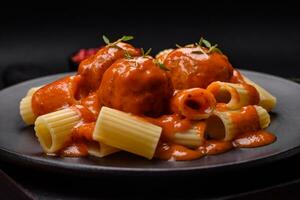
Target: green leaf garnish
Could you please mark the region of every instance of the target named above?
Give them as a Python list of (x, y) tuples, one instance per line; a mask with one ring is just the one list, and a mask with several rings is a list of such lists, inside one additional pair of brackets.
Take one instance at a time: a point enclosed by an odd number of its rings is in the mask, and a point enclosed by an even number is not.
[(208, 51), (208, 53), (211, 53), (216, 47), (217, 49), (218, 44), (214, 44), (216, 45), (211, 46)]
[(203, 39), (205, 38), (201, 37), (197, 45), (197, 42), (196, 45), (202, 46), (203, 42)]
[(150, 48), (146, 51), (147, 52), (142, 55), (147, 56), (148, 56), (152, 50), (152, 48)]
[(110, 44), (110, 42), (108, 38), (104, 35), (102, 37), (104, 41), (106, 44)]
[[(208, 48), (211, 48), (211, 44), (207, 39), (206, 41), (203, 37), (202, 39), (202, 43)], [(201, 41), (201, 40), (200, 39), (200, 41)]]
[(133, 58), (129, 53), (128, 51), (125, 51), (124, 56), (126, 59), (132, 59)]
[(170, 71), (170, 69), (163, 64), (164, 63), (158, 62), (159, 67), (164, 70), (166, 71)]
[(134, 37), (132, 36), (123, 36), (119, 39), (114, 42), (111, 43), (109, 39), (104, 35), (102, 37), (104, 41), (108, 46), (108, 47), (112, 47), (119, 48), (117, 45), (117, 43), (124, 41), (128, 41), (134, 39)]
[(121, 41), (128, 41), (134, 39), (134, 37), (132, 36), (123, 36), (121, 39)]
[(148, 56), (152, 50), (152, 48), (150, 48), (145, 52), (143, 48), (141, 48), (141, 52), (143, 56), (144, 57)]
[(176, 44), (174, 45), (178, 48), (182, 48), (182, 46), (178, 44)]
[(217, 52), (221, 54), (223, 54), (223, 53), (219, 48), (216, 47), (210, 51), (213, 52)]
[(171, 70), (167, 67), (161, 62), (157, 60), (152, 61), (154, 62), (154, 64), (158, 65), (161, 69), (166, 71), (170, 71)]
[[(200, 47), (201, 50), (199, 51), (195, 51), (191, 53), (202, 54), (199, 52), (202, 52), (204, 54), (208, 54), (213, 52), (217, 52), (221, 54), (222, 54), (222, 52), (218, 47), (217, 49), (218, 44), (213, 45), (207, 40), (202, 37), (201, 37), (198, 43), (195, 43), (196, 46)], [(204, 47), (208, 49), (209, 50), (203, 49), (201, 48)]]
[(141, 52), (144, 57), (144, 55), (145, 53), (143, 48), (141, 48)]

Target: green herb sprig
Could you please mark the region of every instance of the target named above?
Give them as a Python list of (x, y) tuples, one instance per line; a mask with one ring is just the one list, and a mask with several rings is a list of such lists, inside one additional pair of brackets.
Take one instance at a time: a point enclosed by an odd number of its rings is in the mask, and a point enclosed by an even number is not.
[(133, 58), (129, 53), (129, 52), (125, 50), (124, 55), (125, 58), (128, 59), (132, 59)]
[(169, 71), (171, 70), (167, 67), (161, 62), (157, 60), (152, 61), (155, 63), (153, 64), (155, 64), (163, 70), (168, 71)]
[(109, 42), (111, 41), (104, 35), (102, 37), (104, 42), (106, 43), (108, 47), (117, 47), (118, 49), (117, 43), (122, 42), (128, 41), (134, 39), (134, 37), (129, 35), (130, 36), (126, 35), (123, 36), (117, 40), (113, 42)]
[(142, 56), (145, 57), (149, 55), (151, 53), (152, 49), (153, 48), (150, 48), (145, 52), (143, 48), (141, 48)]
[(182, 48), (184, 47), (178, 44), (176, 44), (174, 45), (178, 48)]
[[(217, 49), (218, 45), (219, 44), (216, 44), (212, 45), (211, 42), (210, 42), (202, 37), (201, 37), (198, 43), (195, 43), (195, 45), (200, 47), (202, 50), (202, 47), (206, 47), (208, 49), (207, 53), (217, 52), (222, 53), (222, 52), (218, 47)], [(193, 52), (191, 53), (200, 53), (197, 51)]]

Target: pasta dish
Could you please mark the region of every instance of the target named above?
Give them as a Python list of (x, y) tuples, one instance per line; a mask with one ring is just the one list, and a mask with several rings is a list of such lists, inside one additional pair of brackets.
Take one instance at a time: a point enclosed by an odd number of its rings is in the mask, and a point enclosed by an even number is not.
[(94, 54), (80, 62), (77, 73), (60, 79), (46, 85), (30, 88), (20, 103), (20, 113), (23, 120), (27, 125), (34, 125), (35, 134), (44, 152), (48, 155), (72, 157), (91, 156), (103, 157), (123, 150), (150, 159), (154, 158), (164, 160), (193, 160), (205, 156), (223, 153), (236, 148), (248, 148), (264, 146), (275, 141), (277, 136), (265, 130), (270, 124), (270, 117), (269, 112), (276, 106), (276, 98), (261, 86), (253, 82), (232, 66), (228, 59), (217, 46), (202, 38), (196, 43), (183, 46), (176, 45), (176, 48), (163, 50), (154, 57), (150, 56), (151, 49), (147, 50), (136, 48), (128, 43), (132, 36), (125, 36), (113, 42), (103, 35), (106, 45), (102, 47)]

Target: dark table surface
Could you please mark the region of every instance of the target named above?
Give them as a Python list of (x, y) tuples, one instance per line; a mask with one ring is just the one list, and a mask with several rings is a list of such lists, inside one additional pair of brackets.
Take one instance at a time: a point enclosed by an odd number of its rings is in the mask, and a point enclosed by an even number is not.
[[(266, 3), (250, 1), (243, 3), (235, 3), (231, 1), (215, 3), (201, 3), (201, 5), (191, 1), (184, 4), (175, 4), (156, 2), (140, 5), (129, 3), (125, 4), (120, 1), (115, 1), (111, 3), (92, 5), (83, 8), (67, 6), (58, 7), (48, 2), (40, 7), (22, 8), (6, 8), (0, 14), (0, 89), (19, 82), (40, 76), (68, 71), (68, 56), (80, 48), (89, 47), (97, 47), (103, 44), (101, 37), (102, 33), (114, 39), (124, 34), (131, 34), (137, 36), (133, 43), (137, 46), (146, 48), (153, 47), (153, 53), (157, 53), (160, 49), (173, 47), (175, 43), (183, 44), (197, 41), (201, 35), (218, 44), (235, 67), (264, 72), (291, 79), (296, 81), (300, 79), (299, 58), (298, 53), (300, 49), (300, 34), (299, 17), (297, 13), (297, 6), (288, 2), (284, 4), (276, 3)], [(276, 162), (266, 166), (259, 166), (206, 176), (180, 177), (108, 177), (95, 178), (73, 175), (54, 174), (49, 172), (32, 170), (0, 161), (0, 169), (10, 177), (0, 174), (0, 185), (1, 199), (25, 199), (33, 197), (40, 199), (119, 199), (123, 198), (138, 199), (153, 199), (157, 198), (174, 199), (213, 199), (217, 198), (238, 199), (300, 199), (300, 193), (300, 155), (295, 154), (290, 158)], [(25, 194), (19, 193), (24, 188)]]

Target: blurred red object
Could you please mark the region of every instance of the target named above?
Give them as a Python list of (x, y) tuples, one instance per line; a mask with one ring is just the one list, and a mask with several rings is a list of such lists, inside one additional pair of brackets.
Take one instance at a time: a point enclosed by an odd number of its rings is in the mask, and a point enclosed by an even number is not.
[(70, 58), (69, 59), (69, 67), (71, 71), (76, 71), (81, 61), (82, 61), (93, 55), (95, 55), (97, 52), (101, 47), (97, 47), (99, 48), (95, 48), (81, 49), (72, 54)]

